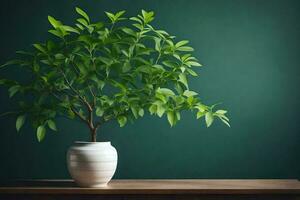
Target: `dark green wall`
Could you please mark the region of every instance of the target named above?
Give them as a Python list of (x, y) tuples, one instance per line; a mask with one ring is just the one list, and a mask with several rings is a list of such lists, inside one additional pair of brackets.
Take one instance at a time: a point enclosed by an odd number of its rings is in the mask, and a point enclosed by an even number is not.
[[(147, 116), (122, 129), (115, 123), (105, 124), (100, 131), (99, 139), (112, 141), (119, 153), (119, 163), (115, 178), (300, 178), (300, 91), (300, 68), (299, 64), (300, 52), (300, 1), (296, 0), (172, 0), (133, 0), (91, 0), (87, 1), (55, 0), (2, 0), (0, 4), (0, 35), (0, 62), (2, 63), (13, 56), (15, 50), (28, 48), (30, 44), (45, 39), (48, 35), (46, 31), (49, 27), (46, 16), (49, 14), (70, 23), (75, 18), (74, 7), (78, 5), (88, 11), (93, 19), (104, 18), (103, 11), (115, 11), (126, 9), (129, 15), (135, 15), (142, 8), (156, 11), (155, 26), (164, 29), (182, 39), (189, 39), (196, 50), (195, 54), (205, 66), (200, 71), (200, 78), (191, 80), (191, 88), (199, 92), (205, 102), (210, 104), (222, 101), (229, 112), (232, 128), (227, 128), (217, 121), (210, 129), (204, 128), (204, 121), (197, 121), (192, 113), (184, 113), (181, 122), (174, 128), (170, 128), (166, 120)], [(34, 132), (27, 126), (22, 134), (16, 134), (14, 118), (1, 118), (0, 123), (1, 136), (0, 143), (0, 179), (7, 178), (68, 178), (65, 159), (66, 150), (74, 140), (88, 140), (88, 134), (86, 128), (78, 122), (59, 120), (59, 133), (47, 135), (45, 141), (40, 144), (36, 141)], [(0, 111), (4, 112), (12, 106), (5, 89), (0, 88), (1, 100)], [(19, 71), (14, 70), (15, 76), (23, 76)]]

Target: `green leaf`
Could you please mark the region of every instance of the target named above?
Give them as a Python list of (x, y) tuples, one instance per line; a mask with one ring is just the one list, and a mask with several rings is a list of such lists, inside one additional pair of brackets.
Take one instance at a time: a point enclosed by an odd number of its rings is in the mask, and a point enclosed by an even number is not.
[(213, 109), (218, 105), (223, 104), (220, 102), (215, 104), (214, 103), (211, 107), (210, 105), (211, 111)]
[(111, 65), (112, 64), (112, 60), (108, 58), (99, 56), (98, 59), (102, 62), (107, 65)]
[(70, 32), (71, 32), (79, 34), (81, 33), (76, 29), (70, 26), (69, 26), (64, 25), (60, 27), (63, 28), (65, 31)]
[(175, 119), (174, 112), (173, 111), (169, 111), (168, 113), (167, 111), (167, 117), (168, 121), (171, 126), (171, 127), (175, 125)]
[(178, 81), (184, 84), (184, 86), (188, 89), (189, 88), (188, 85), (187, 79), (185, 74), (184, 73), (180, 73), (182, 74), (179, 74), (179, 80)]
[(128, 88), (127, 89), (126, 85), (123, 84), (111, 79), (112, 80), (110, 80), (112, 85), (117, 88), (119, 88), (124, 94), (126, 92)]
[(126, 61), (123, 66), (122, 68), (122, 72), (125, 72), (123, 73), (130, 71), (131, 67), (131, 65), (129, 61)]
[(142, 15), (144, 19), (147, 18), (147, 13), (148, 15), (147, 11), (143, 10), (142, 11)]
[(95, 27), (95, 29), (99, 30), (104, 27), (104, 23), (102, 22), (98, 22), (94, 24), (91, 24), (91, 26)]
[(169, 97), (169, 95), (166, 95), (161, 93), (157, 93), (156, 92), (155, 97), (160, 100), (164, 103), (167, 103), (167, 101)]
[(174, 100), (176, 103), (176, 105), (179, 105), (184, 103), (185, 102), (185, 98), (181, 96), (176, 96)]
[(185, 63), (186, 65), (193, 66), (203, 66), (201, 64), (195, 61), (189, 61)]
[(6, 66), (13, 65), (18, 65), (22, 63), (22, 60), (13, 59), (15, 60), (11, 60), (0, 66), (0, 68), (2, 68)]
[(121, 52), (127, 57), (129, 57), (128, 51), (127, 53), (125, 50), (121, 50)]
[(193, 91), (187, 90), (185, 90), (183, 94), (183, 95), (187, 97), (194, 96), (198, 95), (199, 94)]
[(75, 114), (71, 109), (68, 109), (68, 111), (67, 115), (70, 119), (74, 119), (76, 115)]
[(82, 8), (76, 7), (75, 9), (77, 13), (81, 15), (83, 18), (84, 16), (84, 20), (85, 18), (90, 24), (90, 20), (89, 17), (86, 12), (81, 9)]
[(59, 53), (54, 55), (55, 59), (61, 60), (65, 59), (65, 56), (63, 54)]
[(207, 110), (207, 106), (206, 106), (202, 104), (198, 104), (200, 105), (196, 105), (195, 108), (196, 108), (201, 112), (205, 112)]
[(129, 28), (125, 27), (121, 29), (123, 30), (122, 31), (129, 35), (134, 36), (132, 37), (136, 37), (136, 32)]
[(96, 109), (96, 115), (100, 117), (102, 117), (104, 113), (104, 110), (102, 108), (98, 107)]
[(34, 62), (33, 64), (33, 68), (34, 72), (38, 72), (40, 69), (40, 65), (38, 63)]
[(181, 116), (180, 117), (180, 112), (178, 110), (176, 113), (176, 120), (180, 120)]
[(52, 120), (48, 120), (47, 123), (49, 128), (54, 131), (57, 131), (57, 128), (55, 122)]
[(187, 68), (183, 66), (181, 66), (180, 69), (183, 74), (185, 72)]
[(142, 14), (143, 18), (145, 24), (147, 24), (153, 20), (154, 18), (154, 12), (152, 11), (148, 12), (144, 10), (142, 10)]
[(105, 12), (105, 13), (107, 16), (111, 21), (113, 24), (115, 21), (115, 15), (109, 12)]
[(42, 125), (37, 128), (37, 133), (36, 131), (38, 141), (41, 142), (45, 137), (46, 132), (46, 128)]
[(205, 115), (205, 120), (207, 127), (210, 127), (214, 120), (214, 116), (213, 116), (212, 112), (207, 112)]
[(42, 64), (43, 63), (50, 66), (51, 65), (53, 65), (48, 61), (50, 60), (40, 60)]
[(132, 113), (137, 120), (138, 117), (138, 111), (134, 106), (132, 107), (131, 108)]
[(119, 122), (120, 127), (124, 127), (127, 122), (127, 118), (124, 116), (120, 116), (117, 118), (118, 124)]
[(155, 49), (156, 51), (160, 51), (161, 47), (161, 43), (160, 45), (161, 39), (156, 37), (154, 38), (155, 44)]
[(133, 24), (132, 25), (141, 31), (143, 30), (143, 25), (139, 24), (135, 24), (137, 23)]
[(187, 46), (182, 46), (178, 48), (175, 50), (186, 52), (193, 51), (195, 50), (191, 47)]
[(227, 113), (227, 111), (225, 110), (218, 110), (214, 113), (223, 115)]
[(17, 54), (19, 54), (27, 56), (34, 56), (34, 54), (30, 52), (22, 51), (16, 51)]
[(78, 22), (86, 27), (88, 27), (88, 23), (84, 18), (80, 18), (76, 20), (78, 21)]
[(84, 27), (80, 24), (77, 23), (75, 24), (80, 30), (84, 30)]
[(189, 96), (186, 101), (187, 101), (187, 102), (189, 106), (193, 106), (193, 105), (195, 98), (193, 96)]
[(132, 17), (128, 19), (130, 19), (130, 20), (138, 22), (140, 24), (142, 24), (142, 22), (139, 18), (135, 17)]
[(156, 113), (157, 109), (157, 105), (153, 104), (149, 107), (149, 111), (152, 116), (154, 113)]
[(123, 11), (120, 11), (115, 14), (109, 12), (105, 12), (105, 13), (109, 19), (110, 19), (113, 24), (118, 21), (125, 19), (127, 18), (119, 18), (125, 13), (124, 9)]
[(186, 69), (189, 74), (196, 77), (197, 76), (199, 75), (194, 71), (188, 68)]
[(229, 128), (230, 126), (229, 122), (224, 119), (220, 117), (218, 118), (222, 120), (221, 121), (227, 125)]
[(176, 43), (175, 47), (177, 48), (189, 43), (189, 41), (187, 40), (183, 40), (181, 41), (177, 43)]
[(161, 62), (166, 66), (171, 68), (175, 68), (179, 65), (175, 62), (169, 61), (168, 60), (166, 61)]
[(223, 119), (229, 122), (230, 121), (228, 117), (226, 116), (224, 115), (226, 114), (222, 114), (214, 113), (214, 116), (218, 116), (218, 117)]
[(181, 58), (181, 60), (185, 62), (191, 59), (192, 58), (194, 57), (191, 57), (191, 54), (184, 54)]
[(115, 14), (115, 16), (117, 20), (121, 18), (120, 17), (127, 11), (123, 10), (118, 12)]
[(99, 89), (100, 87), (101, 91), (104, 87), (105, 85), (105, 82), (101, 80), (98, 80), (97, 83)]
[[(173, 48), (171, 49), (175, 48), (175, 46), (172, 40), (171, 39), (167, 39), (166, 41), (170, 46), (171, 47)], [(179, 54), (175, 54), (177, 58), (178, 55)], [(180, 57), (179, 58), (180, 60)]]
[(143, 117), (144, 115), (144, 109), (142, 108), (140, 108), (138, 112), (139, 116)]
[(205, 114), (205, 112), (202, 112), (198, 111), (197, 114), (197, 119), (198, 119), (204, 116)]
[(52, 40), (48, 40), (46, 46), (48, 51), (52, 51), (56, 49), (57, 48), (57, 44), (55, 44)]
[(156, 112), (159, 117), (162, 117), (166, 110), (163, 104), (161, 103), (159, 104), (157, 104), (157, 108)]
[(19, 133), (19, 131), (24, 124), (25, 122), (26, 116), (25, 115), (22, 115), (18, 116), (18, 117), (16, 121), (16, 129)]
[(164, 67), (161, 65), (156, 64), (151, 66), (162, 71), (165, 71)]
[(167, 96), (171, 96), (176, 94), (171, 90), (167, 88), (159, 88), (155, 91), (158, 93), (163, 94)]
[(9, 93), (9, 94), (10, 99), (12, 97), (20, 90), (20, 86), (19, 85), (15, 85), (13, 86), (8, 89)]
[(57, 30), (49, 30), (48, 32), (60, 38), (63, 38), (64, 36), (61, 31)]
[(56, 20), (54, 17), (50, 16), (48, 16), (48, 20), (50, 23), (55, 29), (61, 26), (63, 24), (61, 22)]
[(7, 81), (6, 79), (0, 79), (0, 85), (5, 85)]
[(47, 50), (44, 48), (46, 47), (44, 47), (40, 44), (33, 44), (34, 47), (40, 51), (46, 54), (47, 54)]
[[(161, 35), (169, 36), (169, 35), (166, 31), (162, 30), (155, 30), (155, 32), (160, 34)], [(170, 37), (171, 37), (171, 36), (170, 35)]]

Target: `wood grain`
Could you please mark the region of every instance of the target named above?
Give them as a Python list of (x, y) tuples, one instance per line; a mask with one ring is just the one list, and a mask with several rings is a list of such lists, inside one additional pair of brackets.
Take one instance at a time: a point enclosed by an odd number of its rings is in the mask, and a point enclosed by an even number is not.
[(112, 180), (106, 188), (81, 188), (76, 186), (73, 181), (69, 180), (27, 180), (19, 181), (5, 185), (0, 186), (0, 194), (57, 194), (64, 195), (73, 194), (83, 195), (87, 194), (92, 195), (123, 195), (138, 194), (149, 195), (153, 194), (158, 195), (168, 195), (191, 194), (235, 194), (239, 195), (250, 194), (300, 194), (300, 182), (297, 180), (271, 179), (263, 179), (249, 180), (245, 179), (241, 180), (221, 180), (211, 179), (207, 180), (203, 179), (188, 179), (174, 180), (167, 179), (169, 180)]

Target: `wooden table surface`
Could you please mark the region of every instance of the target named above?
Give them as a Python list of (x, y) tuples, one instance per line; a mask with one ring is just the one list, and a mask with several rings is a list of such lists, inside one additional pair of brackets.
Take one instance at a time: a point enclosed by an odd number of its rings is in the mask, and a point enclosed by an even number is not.
[(298, 180), (274, 179), (248, 179), (238, 180), (232, 179), (228, 180), (206, 179), (182, 179), (178, 180), (174, 179), (160, 180), (153, 179), (151, 180), (112, 180), (106, 188), (81, 188), (76, 186), (72, 180), (31, 180), (19, 181), (12, 183), (0, 184), (0, 194), (60, 194), (64, 195), (71, 194), (90, 194), (97, 195), (95, 194), (104, 195), (111, 194), (116, 195), (141, 194), (146, 195), (157, 194), (161, 195), (174, 194), (300, 194), (300, 183)]

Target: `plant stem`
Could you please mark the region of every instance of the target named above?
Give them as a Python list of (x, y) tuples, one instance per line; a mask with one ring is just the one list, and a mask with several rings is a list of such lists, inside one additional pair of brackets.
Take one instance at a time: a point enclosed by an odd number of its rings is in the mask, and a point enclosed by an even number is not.
[(85, 123), (87, 123), (88, 127), (89, 125), (89, 121), (86, 119), (77, 111), (72, 107), (71, 108), (72, 112), (81, 120)]
[(0, 114), (0, 117), (6, 116), (7, 115), (19, 113), (20, 112), (14, 111), (10, 111), (8, 112), (7, 112)]
[(82, 97), (78, 91), (74, 88), (67, 78), (65, 74), (62, 70), (60, 70), (64, 78), (64, 79), (71, 90), (77, 95), (78, 95), (78, 98), (85, 104), (87, 108), (90, 112), (92, 111), (92, 107), (91, 106), (84, 97)]
[(92, 142), (96, 142), (97, 140), (97, 128), (95, 128), (91, 130), (91, 140)]
[(93, 102), (91, 106), (93, 109), (95, 107), (96, 103), (96, 96), (91, 87), (89, 86), (91, 85), (88, 85), (89, 89), (90, 92), (93, 97)]

